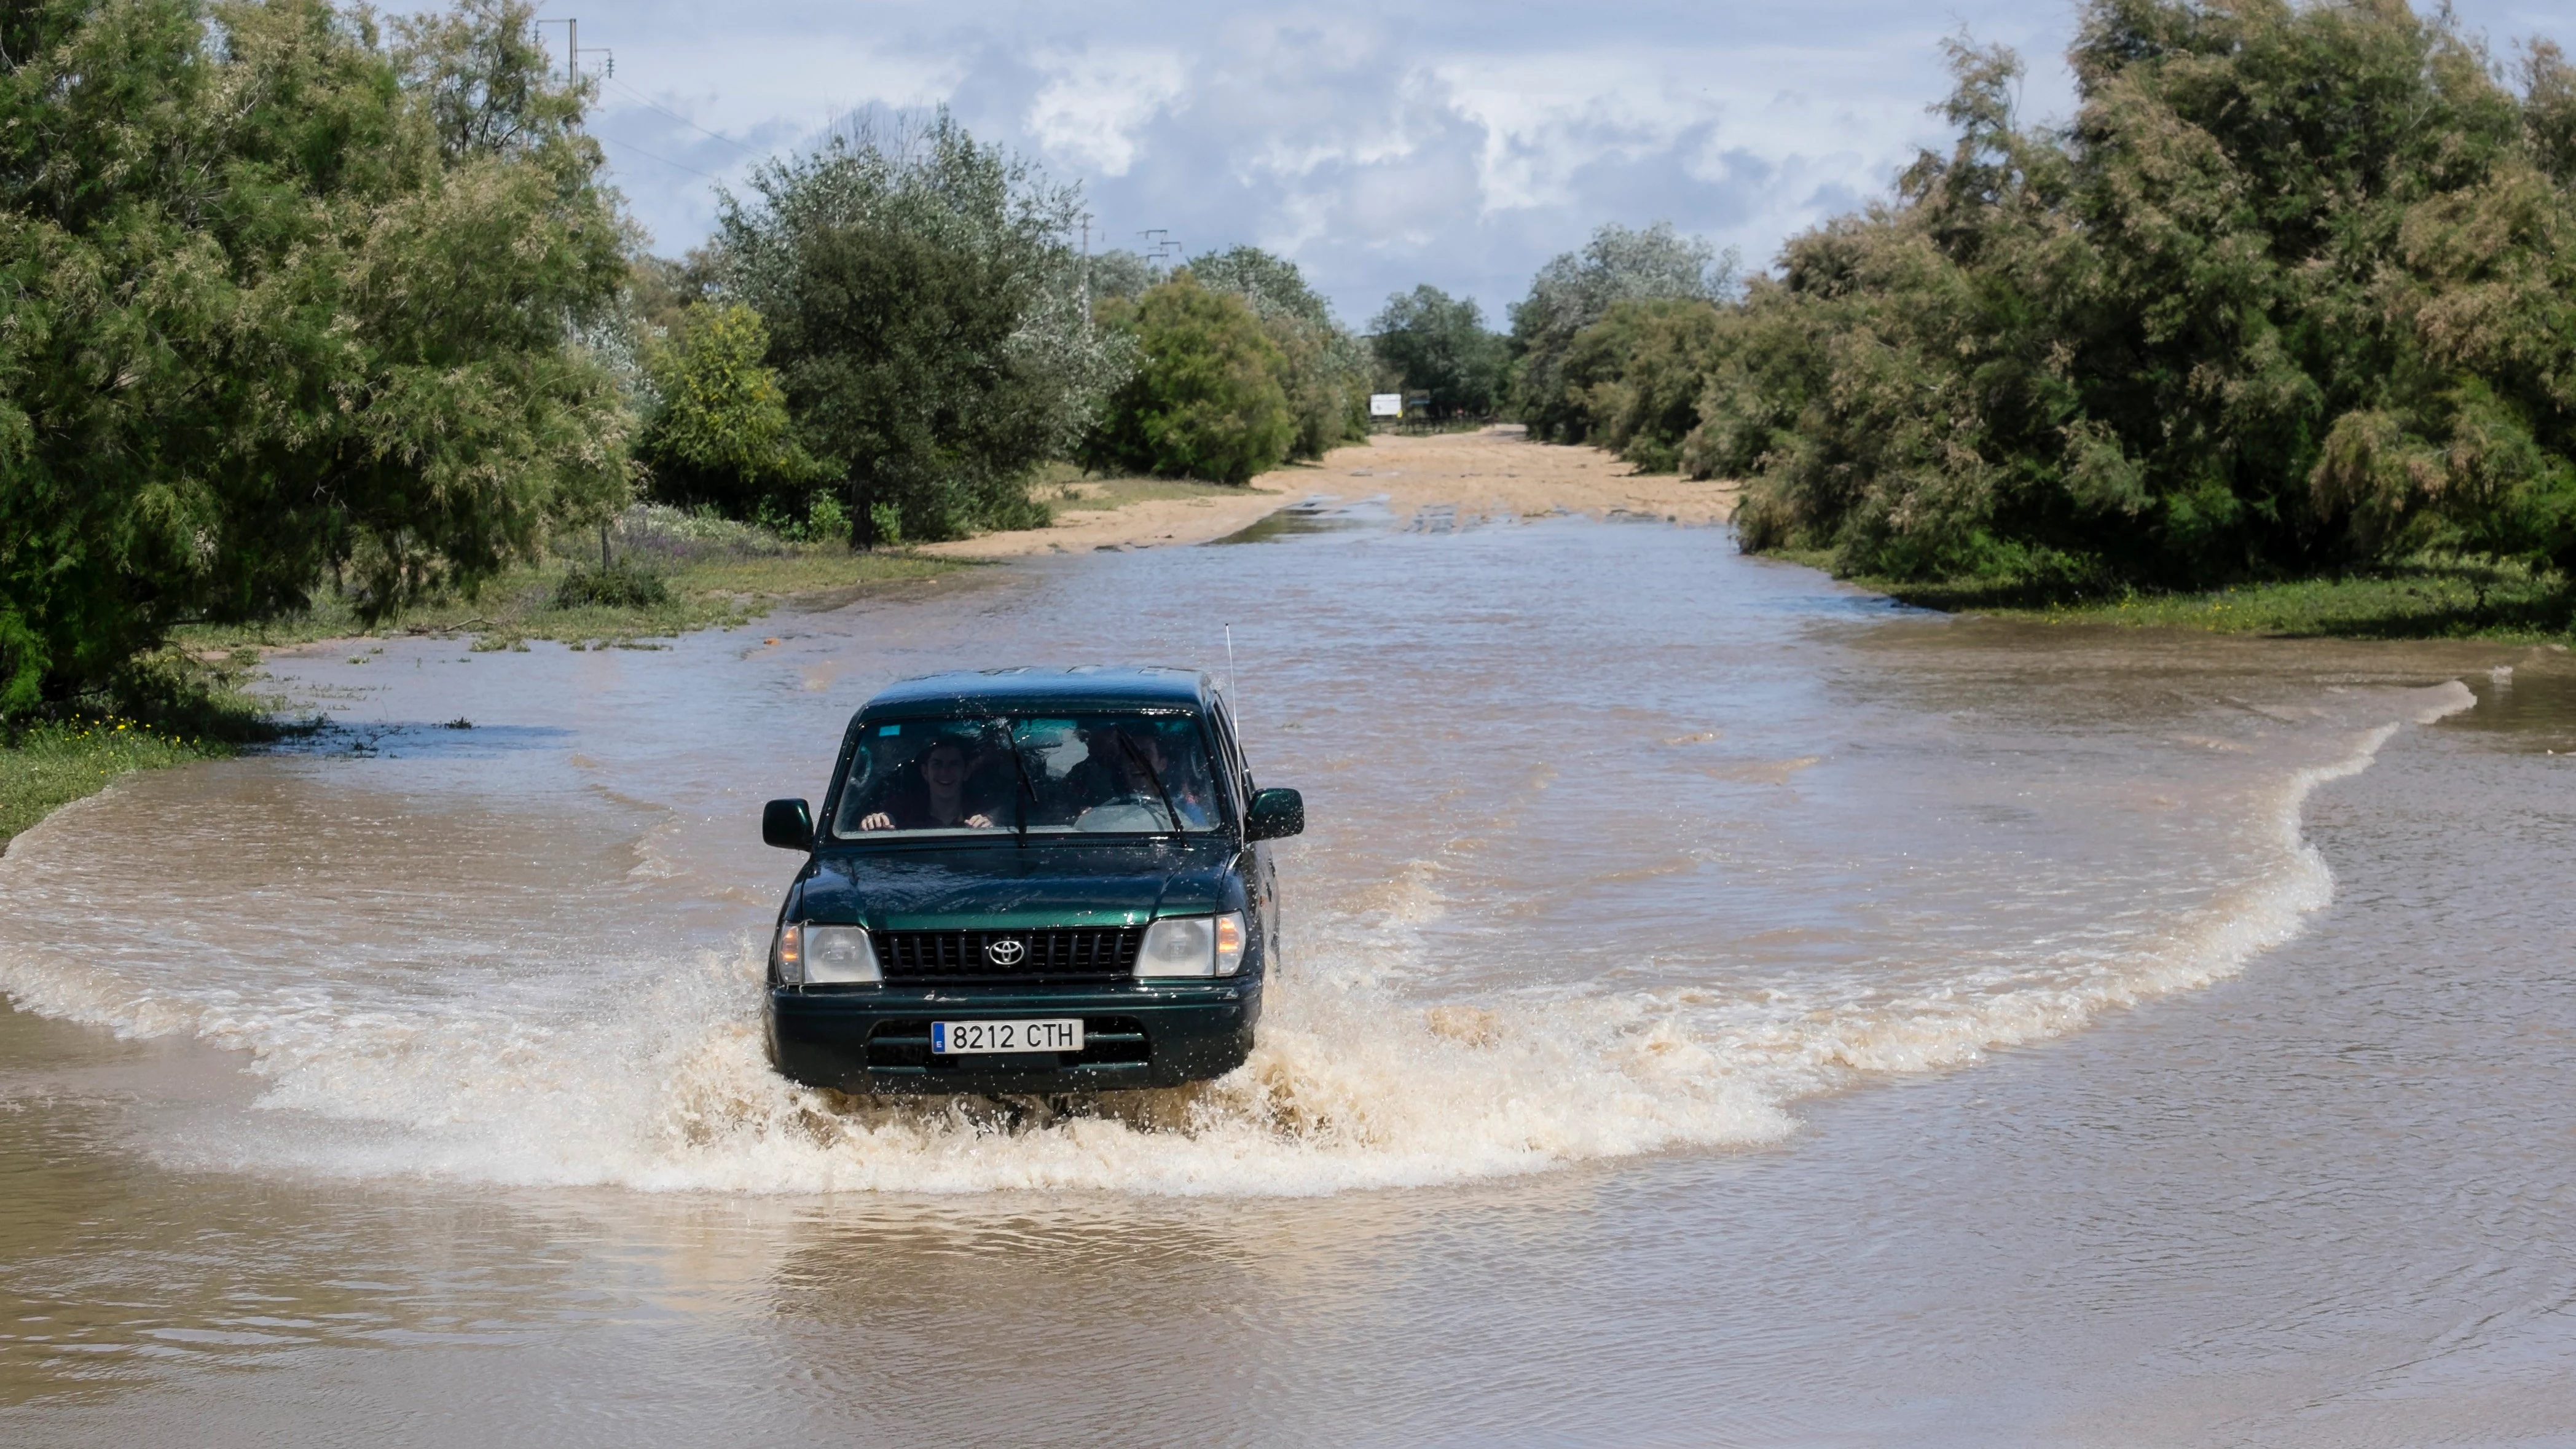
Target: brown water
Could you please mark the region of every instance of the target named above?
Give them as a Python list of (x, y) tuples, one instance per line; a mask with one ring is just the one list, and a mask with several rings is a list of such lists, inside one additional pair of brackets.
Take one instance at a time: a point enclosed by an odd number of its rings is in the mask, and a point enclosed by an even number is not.
[[(1555, 520), (1443, 532), (1375, 526), (1021, 566), (926, 594), (633, 652), (470, 654), (430, 640), (279, 661), (282, 680), (347, 726), (309, 748), (132, 780), (23, 837), (0, 864), (0, 1430), (0, 1441), (516, 1443), (2511, 1444), (2576, 1442), (2576, 974), (2568, 958), (2576, 671), (2552, 651), (2171, 638), (1933, 619), (1734, 552), (1722, 531)], [(848, 711), (888, 678), (941, 666), (1118, 659), (1222, 666), (1228, 620), (1257, 773), (1307, 791), (1311, 833), (1282, 853), (1291, 945), (1254, 1062), (1225, 1083), (1065, 1119), (971, 1102), (856, 1111), (775, 1080), (757, 1049), (757, 956), (791, 861), (755, 843), (760, 799), (816, 792)]]

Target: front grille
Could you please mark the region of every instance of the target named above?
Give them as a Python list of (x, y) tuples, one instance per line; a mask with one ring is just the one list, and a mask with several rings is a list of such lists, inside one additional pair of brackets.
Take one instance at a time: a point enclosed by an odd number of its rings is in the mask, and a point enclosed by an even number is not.
[[(1132, 977), (1143, 930), (1140, 926), (1104, 928), (1058, 928), (1016, 931), (877, 931), (872, 941), (885, 978), (890, 981), (1013, 981)], [(992, 947), (1003, 942), (1017, 943), (1021, 949), (1016, 961), (996, 961)]]

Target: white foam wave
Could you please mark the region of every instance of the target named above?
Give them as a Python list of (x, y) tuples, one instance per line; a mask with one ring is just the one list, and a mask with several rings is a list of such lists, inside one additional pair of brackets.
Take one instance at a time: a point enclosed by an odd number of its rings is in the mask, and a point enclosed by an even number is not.
[[(1392, 881), (1372, 913), (1379, 935), (1319, 945), (1274, 985), (1255, 1057), (1225, 1080), (1186, 1090), (1119, 1095), (1094, 1110), (1055, 1117), (1036, 1105), (872, 1103), (790, 1085), (768, 1068), (759, 1038), (757, 943), (699, 955), (680, 970), (645, 960), (602, 967), (624, 1008), (609, 1015), (451, 1003), (433, 1018), (390, 1004), (359, 1005), (327, 984), (258, 999), (87, 969), (75, 953), (0, 949), (0, 983), (23, 1007), (140, 1036), (183, 1033), (248, 1053), (267, 1086), (238, 1136), (206, 1135), (159, 1150), (197, 1162), (532, 1184), (607, 1184), (647, 1190), (940, 1193), (1080, 1189), (1159, 1194), (1316, 1194), (1524, 1173), (1586, 1159), (1774, 1141), (1794, 1130), (1791, 1103), (1878, 1075), (1957, 1067), (1994, 1048), (2065, 1035), (2108, 1011), (2220, 979), (2291, 936), (2332, 897), (2333, 875), (2299, 828), (2304, 803), (2321, 784), (2362, 771), (2400, 726), (2387, 723), (2352, 736), (2339, 756), (2282, 778), (2256, 811), (2262, 845), (2242, 883), (2168, 919), (2150, 941), (2033, 954), (1989, 969), (1924, 974), (1939, 985), (1842, 1001), (1767, 1001), (1695, 991), (1533, 991), (1427, 1007), (1396, 989), (1416, 925), (1438, 900), (1422, 873)], [(2456, 683), (2418, 697), (2404, 716), (2429, 723), (2474, 700)], [(36, 854), (64, 846), (41, 831), (27, 838)]]

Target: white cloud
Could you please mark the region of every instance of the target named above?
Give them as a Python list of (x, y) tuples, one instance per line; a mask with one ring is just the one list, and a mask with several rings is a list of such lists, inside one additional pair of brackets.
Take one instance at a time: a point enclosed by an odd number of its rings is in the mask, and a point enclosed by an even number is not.
[(1182, 99), (1187, 85), (1184, 58), (1170, 51), (1112, 50), (1048, 54), (1033, 61), (1036, 69), (1048, 78), (1031, 99), (1025, 124), (1040, 150), (1052, 159), (1074, 162), (1100, 176), (1125, 176), (1137, 158), (1139, 130)]
[[(1087, 189), (1098, 241), (1165, 227), (1192, 252), (1249, 241), (1289, 254), (1355, 323), (1418, 281), (1477, 296), (1495, 318), (1550, 255), (1579, 246), (1598, 224), (1668, 220), (1765, 263), (1788, 235), (1884, 192), (1915, 146), (1942, 139), (1924, 107), (1948, 89), (1937, 40), (1955, 27), (2021, 48), (2032, 69), (2024, 103), (2033, 115), (2065, 113), (2072, 85), (2058, 58), (2075, 22), (2073, 0), (1965, 0), (1937, 12), (1895, 0), (1806, 0), (1796, 8), (1705, 0), (1599, 0), (1584, 6), (1421, 0), (1400, 10), (1348, 0), (1124, 0), (1117, 8), (1035, 0), (741, 0), (721, 8), (664, 0), (584, 0), (582, 39), (618, 50), (618, 79), (688, 120), (675, 121), (612, 90), (598, 119), (623, 188), (666, 252), (702, 241), (713, 214), (708, 174), (737, 179), (752, 159), (690, 123), (759, 149), (811, 141), (834, 116), (871, 105), (949, 104), (978, 136), (1018, 147)], [(2502, 40), (2532, 32), (2504, 0), (2464, 0), (2465, 17)]]

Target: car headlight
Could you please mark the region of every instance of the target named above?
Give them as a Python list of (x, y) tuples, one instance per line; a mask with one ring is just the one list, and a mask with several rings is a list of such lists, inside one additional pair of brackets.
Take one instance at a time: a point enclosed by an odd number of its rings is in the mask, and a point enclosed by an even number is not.
[(882, 976), (867, 930), (858, 926), (788, 925), (780, 929), (773, 946), (773, 965), (781, 982), (787, 984), (840, 984), (881, 982)]
[(1134, 974), (1139, 977), (1192, 977), (1231, 976), (1239, 970), (1244, 957), (1245, 925), (1242, 913), (1225, 913), (1213, 916), (1159, 919), (1150, 924), (1140, 946)]

